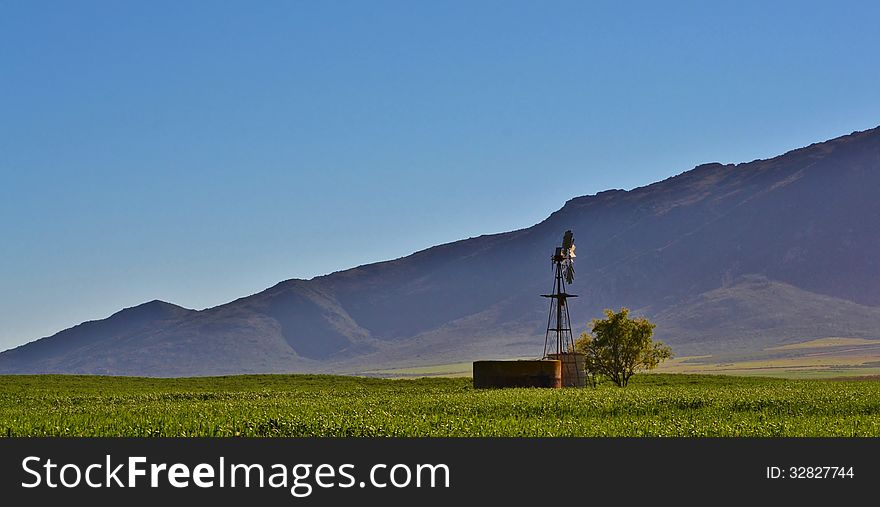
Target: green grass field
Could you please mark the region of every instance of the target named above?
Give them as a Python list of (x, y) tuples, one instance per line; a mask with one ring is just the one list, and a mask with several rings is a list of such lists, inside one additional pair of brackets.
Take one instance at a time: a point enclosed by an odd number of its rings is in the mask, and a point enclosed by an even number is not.
[(11, 436), (406, 436), (880, 436), (880, 382), (807, 380), (671, 374), (636, 375), (626, 390), (603, 384), (599, 388), (550, 390), (532, 389), (474, 390), (468, 378), (432, 378), (400, 380), (304, 375), (269, 375), (181, 379), (158, 379), (70, 376), (0, 376), (0, 435)]

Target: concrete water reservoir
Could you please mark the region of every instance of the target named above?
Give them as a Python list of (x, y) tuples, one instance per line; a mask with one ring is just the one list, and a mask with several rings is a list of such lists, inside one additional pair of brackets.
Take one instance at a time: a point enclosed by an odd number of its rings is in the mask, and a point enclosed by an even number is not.
[(561, 366), (562, 374), (562, 387), (585, 387), (586, 373), (585, 374), (586, 356), (581, 353), (574, 353), (570, 352), (559, 354), (550, 354), (548, 357), (552, 359), (560, 360), (562, 364)]
[(473, 384), (475, 388), (531, 387), (550, 388), (562, 388), (562, 362), (558, 360), (533, 360), (495, 361), (474, 361), (473, 366)]

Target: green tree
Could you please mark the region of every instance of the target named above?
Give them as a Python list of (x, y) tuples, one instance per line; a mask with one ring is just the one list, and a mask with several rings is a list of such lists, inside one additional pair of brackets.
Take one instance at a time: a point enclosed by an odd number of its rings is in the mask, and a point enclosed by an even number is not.
[(628, 308), (621, 308), (618, 313), (609, 309), (605, 310), (606, 319), (594, 319), (591, 324), (592, 328), (591, 333), (582, 333), (575, 345), (576, 351), (585, 354), (586, 370), (592, 381), (598, 376), (605, 376), (620, 387), (626, 387), (629, 380), (636, 372), (655, 368), (659, 363), (672, 356), (671, 348), (658, 341), (652, 341), (653, 330), (656, 326), (643, 317), (630, 318)]

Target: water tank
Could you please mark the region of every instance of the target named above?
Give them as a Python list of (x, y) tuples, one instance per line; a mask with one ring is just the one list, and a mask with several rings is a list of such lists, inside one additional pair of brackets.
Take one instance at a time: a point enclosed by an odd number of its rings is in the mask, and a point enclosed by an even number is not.
[(473, 366), (473, 383), (475, 388), (531, 387), (552, 388), (558, 388), (562, 386), (562, 364), (560, 360), (525, 360), (503, 361), (474, 361)]

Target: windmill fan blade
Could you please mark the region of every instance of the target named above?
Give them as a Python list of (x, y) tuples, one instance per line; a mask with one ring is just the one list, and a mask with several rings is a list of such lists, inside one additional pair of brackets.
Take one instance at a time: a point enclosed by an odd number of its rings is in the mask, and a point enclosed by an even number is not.
[(573, 243), (573, 235), (571, 230), (567, 230), (564, 234), (562, 246), (563, 251), (566, 252), (569, 250)]
[(564, 270), (564, 276), (567, 284), (573, 283), (574, 275), (575, 274), (572, 262), (566, 262)]
[(576, 257), (575, 253), (576, 245), (572, 244), (568, 252), (568, 257), (573, 259), (574, 258)]

